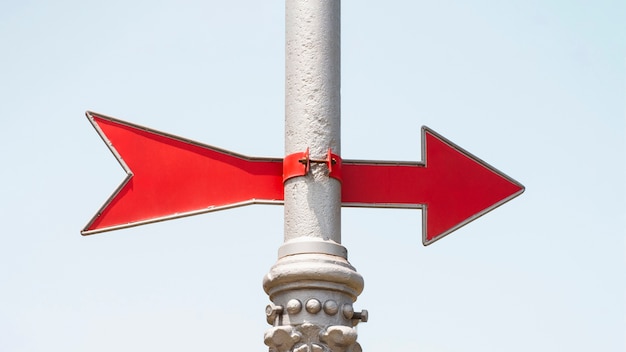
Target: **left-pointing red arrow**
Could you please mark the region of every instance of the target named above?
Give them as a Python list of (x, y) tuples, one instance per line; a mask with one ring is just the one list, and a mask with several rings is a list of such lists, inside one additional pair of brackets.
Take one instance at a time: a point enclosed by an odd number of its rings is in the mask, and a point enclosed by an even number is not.
[(86, 235), (180, 217), (256, 203), (271, 204), (283, 204), (282, 159), (248, 157), (203, 144), (153, 130), (88, 111), (86, 115), (127, 173), (127, 177), (80, 233)]

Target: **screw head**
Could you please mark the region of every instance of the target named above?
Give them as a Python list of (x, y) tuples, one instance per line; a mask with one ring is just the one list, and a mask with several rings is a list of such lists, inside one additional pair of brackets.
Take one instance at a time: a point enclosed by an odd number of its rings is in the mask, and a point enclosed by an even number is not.
[(276, 306), (272, 304), (268, 304), (265, 309), (266, 319), (269, 324), (273, 325), (276, 320), (277, 315), (283, 312), (283, 307), (281, 306)]
[(353, 318), (358, 319), (362, 322), (367, 322), (368, 320), (368, 312), (367, 310), (363, 310), (359, 313), (355, 313), (353, 317)]
[(268, 317), (272, 315), (273, 313), (273, 309), (272, 305), (267, 305), (265, 309), (265, 313)]

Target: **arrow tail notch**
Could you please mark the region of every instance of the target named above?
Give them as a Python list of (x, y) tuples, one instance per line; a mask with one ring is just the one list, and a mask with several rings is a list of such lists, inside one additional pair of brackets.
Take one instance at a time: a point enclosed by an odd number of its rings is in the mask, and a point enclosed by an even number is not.
[(225, 209), (251, 204), (283, 204), (282, 173), (282, 160), (270, 158), (251, 158), (214, 147), (88, 111), (87, 117), (128, 175), (80, 233), (86, 235)]

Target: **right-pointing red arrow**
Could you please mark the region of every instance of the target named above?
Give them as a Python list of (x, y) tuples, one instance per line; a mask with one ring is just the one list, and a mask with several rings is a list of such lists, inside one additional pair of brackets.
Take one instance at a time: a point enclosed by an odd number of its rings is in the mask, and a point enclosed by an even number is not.
[[(88, 112), (87, 116), (126, 171), (127, 177), (84, 229), (84, 235), (254, 203), (283, 204), (283, 159), (251, 158), (94, 113)], [(423, 243), (427, 245), (522, 193), (523, 186), (424, 126), (422, 140), (423, 162), (390, 162), (370, 161), (338, 160), (330, 175), (342, 179), (342, 206), (374, 207), (423, 208)]]
[(410, 163), (406, 162), (343, 161), (342, 206), (367, 207), (423, 208), (423, 244), (427, 245), (441, 238), (462, 226), (521, 194), (525, 190), (522, 185), (446, 139), (425, 126), (422, 130), (422, 148), (423, 162)]

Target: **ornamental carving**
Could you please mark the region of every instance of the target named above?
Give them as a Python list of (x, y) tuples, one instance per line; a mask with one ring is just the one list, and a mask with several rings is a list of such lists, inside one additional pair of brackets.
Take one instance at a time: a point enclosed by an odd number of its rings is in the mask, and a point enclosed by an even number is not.
[(356, 329), (346, 326), (332, 326), (325, 328), (309, 323), (305, 323), (297, 326), (280, 326), (271, 328), (266, 332), (264, 342), (269, 348), (269, 352), (362, 352), (361, 346), (356, 342), (357, 336)]

